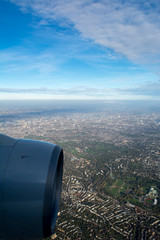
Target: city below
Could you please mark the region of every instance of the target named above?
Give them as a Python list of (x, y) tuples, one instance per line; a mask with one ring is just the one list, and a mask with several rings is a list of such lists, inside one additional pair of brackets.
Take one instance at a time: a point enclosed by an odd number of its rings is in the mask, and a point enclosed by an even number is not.
[(1, 108), (0, 113), (0, 133), (4, 134), (17, 138), (24, 138), (45, 141), (57, 144), (63, 148), (64, 152), (64, 162), (63, 185), (61, 197), (61, 202), (56, 223), (55, 232), (51, 237), (53, 239), (69, 239), (73, 240), (88, 239), (99, 239), (103, 240), (107, 239), (116, 240), (127, 239), (134, 240), (156, 240), (160, 239), (160, 130), (160, 102), (158, 101), (91, 101), (45, 101), (33, 102), (0, 101)]

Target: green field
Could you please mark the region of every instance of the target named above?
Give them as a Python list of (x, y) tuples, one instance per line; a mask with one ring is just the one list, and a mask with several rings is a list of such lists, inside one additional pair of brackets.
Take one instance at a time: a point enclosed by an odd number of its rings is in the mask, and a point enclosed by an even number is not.
[(120, 192), (125, 192), (125, 190), (127, 187), (127, 186), (123, 180), (121, 179), (116, 179), (116, 181), (110, 186), (109, 191), (111, 194), (112, 195), (115, 197), (120, 196)]

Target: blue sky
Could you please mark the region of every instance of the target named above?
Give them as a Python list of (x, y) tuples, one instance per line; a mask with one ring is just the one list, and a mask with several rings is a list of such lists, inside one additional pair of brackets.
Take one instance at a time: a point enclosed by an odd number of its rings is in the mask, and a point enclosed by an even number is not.
[(101, 99), (108, 100), (131, 99), (160, 99), (160, 0), (154, 0), (84, 0), (0, 0), (0, 99)]

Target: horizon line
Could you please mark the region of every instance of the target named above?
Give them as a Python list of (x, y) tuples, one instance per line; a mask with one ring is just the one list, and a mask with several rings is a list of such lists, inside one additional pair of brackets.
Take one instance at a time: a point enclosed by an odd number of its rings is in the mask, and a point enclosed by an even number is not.
[(32, 98), (34, 99), (0, 99), (0, 101), (104, 101), (108, 102), (119, 101), (160, 101), (160, 99), (36, 99)]

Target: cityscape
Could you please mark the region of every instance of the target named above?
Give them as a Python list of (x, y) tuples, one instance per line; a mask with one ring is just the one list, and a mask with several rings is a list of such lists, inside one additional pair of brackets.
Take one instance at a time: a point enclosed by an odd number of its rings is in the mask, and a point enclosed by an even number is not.
[(149, 106), (143, 107), (135, 103), (129, 104), (124, 101), (120, 103), (105, 102), (76, 104), (77, 103), (69, 103), (65, 105), (60, 102), (56, 103), (58, 105), (37, 105), (39, 106), (20, 104), (3, 104), (0, 113), (0, 132), (7, 135), (17, 138), (24, 138), (50, 142), (60, 145), (64, 151), (64, 163), (63, 186), (61, 197), (61, 202), (58, 214), (55, 232), (50, 239), (102, 239), (119, 239), (153, 239), (160, 239), (160, 203), (159, 199), (160, 189), (160, 115), (159, 102), (155, 107)]

